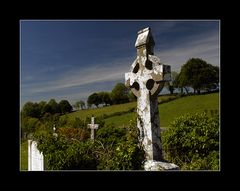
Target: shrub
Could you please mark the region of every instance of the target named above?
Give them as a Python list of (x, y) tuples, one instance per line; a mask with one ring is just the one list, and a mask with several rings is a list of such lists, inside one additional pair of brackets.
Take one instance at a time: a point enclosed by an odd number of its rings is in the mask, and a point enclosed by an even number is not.
[(84, 140), (85, 140), (90, 137), (89, 131), (86, 129), (76, 128), (68, 127), (66, 128), (58, 128), (57, 131), (58, 134), (63, 136), (67, 139), (69, 140), (74, 139), (83, 141)]
[(97, 162), (93, 154), (93, 143), (90, 141), (82, 142), (75, 140), (67, 140), (65, 136), (61, 136), (55, 137), (51, 134), (44, 132), (45, 133), (41, 133), (37, 132), (39, 133), (35, 133), (35, 139), (38, 143), (38, 148), (40, 152), (43, 152), (47, 170), (65, 170), (69, 169), (73, 170), (78, 169), (96, 169)]
[(135, 123), (131, 123), (129, 127), (123, 128), (110, 126), (106, 126), (104, 130), (98, 134), (99, 138), (100, 139), (96, 139), (102, 141), (96, 141), (96, 149), (100, 154), (99, 159), (99, 163), (97, 168), (100, 170), (143, 170), (144, 155), (145, 153), (138, 140), (138, 130)]
[(166, 158), (172, 161), (181, 167), (187, 168), (186, 165), (189, 165), (189, 169), (204, 169), (202, 168), (211, 169), (216, 169), (216, 165), (219, 158), (218, 154), (219, 150), (219, 120), (218, 116), (214, 116), (214, 118), (210, 118), (204, 113), (197, 113), (193, 115), (187, 114), (182, 116), (178, 118), (171, 123), (171, 127), (162, 134), (163, 148), (166, 153)]
[(126, 141), (126, 136), (125, 138), (126, 130), (125, 128), (117, 127), (114, 126), (110, 124), (111, 125), (107, 125), (99, 129), (96, 134), (96, 139), (100, 141), (104, 144), (110, 144), (114, 143), (114, 144), (121, 141)]
[(75, 135), (74, 131), (84, 131), (84, 129), (72, 128), (58, 128), (58, 136), (53, 136), (53, 134), (46, 131), (39, 131), (34, 134), (34, 138), (38, 143), (38, 149), (43, 152), (46, 166), (46, 169), (53, 170), (77, 170), (75, 169), (81, 170), (85, 169), (92, 170), (135, 170), (142, 169), (142, 165), (144, 158), (144, 152), (142, 148), (138, 145), (138, 132), (136, 126), (131, 126), (131, 124), (129, 128), (122, 128), (111, 126), (105, 126), (101, 128), (97, 132), (97, 137), (96, 141), (86, 140), (85, 141), (69, 138)]

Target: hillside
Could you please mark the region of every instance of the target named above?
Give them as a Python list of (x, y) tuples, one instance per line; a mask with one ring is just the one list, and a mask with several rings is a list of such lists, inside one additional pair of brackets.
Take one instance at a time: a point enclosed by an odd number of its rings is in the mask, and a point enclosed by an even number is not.
[[(207, 111), (207, 115), (211, 115), (211, 110), (214, 111), (219, 110), (219, 93), (211, 93), (213, 94), (199, 95), (189, 96), (176, 99), (172, 101), (165, 103), (159, 104), (160, 118), (160, 123), (161, 127), (168, 127), (171, 121), (173, 121), (175, 117), (177, 117), (185, 113), (190, 113)], [(69, 120), (73, 119), (76, 117), (83, 119), (92, 115), (96, 116), (109, 115), (113, 114), (117, 112), (125, 112), (127, 113), (120, 115), (116, 115), (111, 117), (105, 118), (106, 124), (112, 123), (120, 126), (125, 124), (126, 125), (130, 122), (128, 121), (136, 118), (136, 112), (127, 112), (128, 111), (133, 108), (136, 108), (136, 102), (129, 103), (111, 106), (100, 108), (87, 110), (83, 110), (75, 112), (68, 114)], [(27, 170), (27, 143), (26, 141), (21, 144), (21, 170)], [(176, 96), (161, 96), (157, 99), (160, 103), (170, 98), (174, 98)]]
[[(182, 97), (166, 103), (159, 104), (160, 119), (161, 127), (168, 127), (171, 121), (176, 117), (185, 113), (190, 113), (207, 111), (210, 116), (212, 110), (219, 110), (219, 93), (211, 93), (213, 94), (197, 95)], [(130, 103), (122, 104), (93, 109), (86, 110), (82, 110), (67, 114), (70, 120), (76, 117), (83, 119), (87, 117), (93, 116), (97, 117), (98, 116), (104, 116), (106, 124), (112, 123), (116, 125), (127, 125), (129, 121), (135, 118), (134, 116), (136, 112), (133, 112), (133, 109), (136, 109), (136, 102), (132, 102)], [(157, 99), (161, 102), (170, 98), (175, 98), (175, 96), (162, 96)], [(109, 115), (113, 115), (119, 112), (127, 112), (121, 115), (117, 115), (110, 117), (106, 117)], [(132, 110), (130, 113), (126, 111)]]

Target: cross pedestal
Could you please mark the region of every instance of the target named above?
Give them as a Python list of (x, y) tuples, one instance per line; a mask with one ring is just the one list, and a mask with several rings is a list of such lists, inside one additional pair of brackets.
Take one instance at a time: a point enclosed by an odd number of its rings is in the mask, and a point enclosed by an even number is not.
[(91, 130), (91, 138), (94, 142), (95, 138), (95, 130), (98, 129), (99, 124), (94, 124), (94, 117), (91, 117), (91, 124), (88, 124), (88, 128), (92, 129)]
[(140, 136), (139, 139), (144, 148), (146, 156), (146, 161), (159, 161), (163, 160), (162, 152), (162, 148), (160, 134), (160, 123), (158, 107), (158, 101), (157, 97), (160, 92), (164, 86), (164, 83), (171, 80), (171, 69), (169, 65), (164, 65), (160, 63), (160, 59), (153, 55), (153, 48), (155, 43), (151, 34), (150, 28), (148, 27), (138, 32), (138, 36), (135, 45), (137, 49), (137, 57), (134, 61), (129, 72), (125, 74), (125, 85), (131, 88), (131, 90), (137, 98), (137, 126), (140, 132)]

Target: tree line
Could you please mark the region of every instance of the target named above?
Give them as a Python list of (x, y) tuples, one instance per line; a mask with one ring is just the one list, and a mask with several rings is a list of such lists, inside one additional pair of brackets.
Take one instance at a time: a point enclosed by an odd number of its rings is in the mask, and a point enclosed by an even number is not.
[(180, 88), (182, 93), (184, 88), (188, 94), (188, 87), (192, 87), (194, 91), (194, 93), (198, 93), (198, 94), (202, 91), (200, 90), (206, 91), (208, 92), (217, 88), (219, 83), (219, 68), (218, 66), (214, 66), (199, 58), (190, 58), (181, 68), (180, 73), (174, 72), (172, 72), (172, 81), (170, 82), (166, 82), (165, 85), (167, 87), (171, 94), (173, 93), (176, 88)]
[(117, 83), (114, 87), (111, 92), (100, 92), (96, 93), (96, 92), (92, 94), (88, 97), (87, 102), (89, 108), (93, 106), (91, 105), (95, 105), (97, 107), (101, 104), (106, 106), (109, 105), (120, 104), (129, 102), (134, 101), (136, 101), (136, 98), (134, 94), (122, 83)]
[(37, 103), (30, 102), (30, 101), (25, 104), (24, 105), (22, 111), (22, 115), (25, 116), (36, 118), (40, 119), (46, 115), (52, 114), (50, 115), (59, 114), (63, 114), (71, 112), (73, 108), (71, 104), (66, 100), (61, 100), (58, 104), (55, 99), (50, 99), (48, 102), (44, 101), (42, 101), (38, 103), (36, 102)]
[[(217, 88), (219, 81), (219, 67), (214, 66), (199, 58), (190, 58), (181, 68), (180, 73), (173, 71), (172, 74), (172, 81), (168, 82), (165, 82), (165, 87), (169, 90), (170, 94), (174, 94), (174, 90), (180, 89), (182, 93), (184, 88), (188, 94), (188, 88), (191, 87), (193, 88), (194, 92), (199, 94), (201, 90), (210, 91)], [(24, 106), (22, 112), (24, 114), (31, 117), (40, 118), (46, 114), (57, 114), (55, 113), (64, 114), (73, 111), (73, 107), (78, 110), (81, 109), (86, 109), (85, 102), (81, 100), (76, 102), (73, 106), (66, 100), (61, 100), (58, 104), (53, 98), (48, 102), (42, 101), (39, 103), (27, 102)], [(100, 104), (105, 106), (109, 105), (120, 104), (129, 102), (136, 101), (135, 95), (122, 83), (117, 83), (114, 87), (111, 92), (95, 92), (90, 95), (87, 100), (87, 107), (91, 108), (93, 105), (98, 108)]]

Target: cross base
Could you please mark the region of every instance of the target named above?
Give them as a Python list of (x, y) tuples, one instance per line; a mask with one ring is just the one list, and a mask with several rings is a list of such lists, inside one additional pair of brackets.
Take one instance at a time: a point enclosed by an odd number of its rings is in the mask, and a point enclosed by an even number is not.
[(180, 170), (180, 168), (176, 165), (172, 163), (160, 161), (151, 160), (147, 160), (144, 164), (144, 167), (145, 171), (159, 171), (174, 170)]

